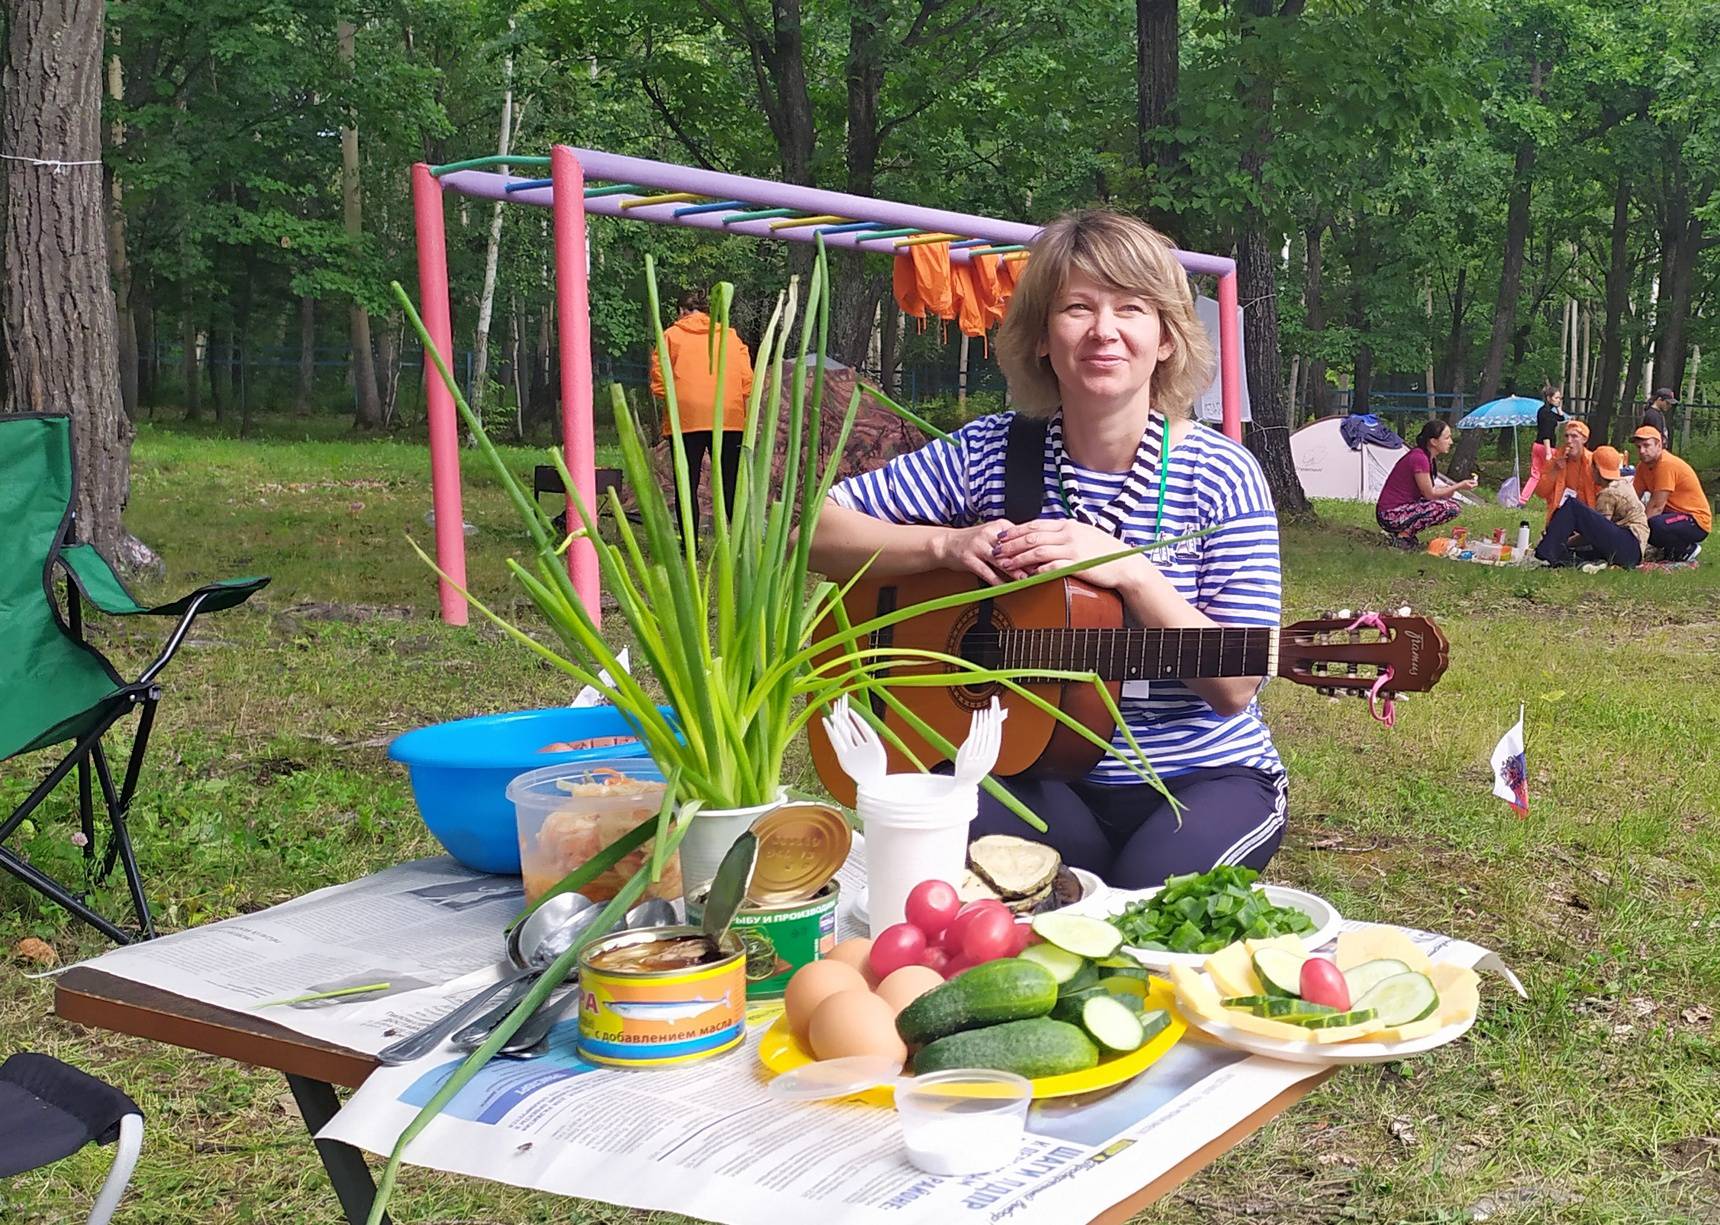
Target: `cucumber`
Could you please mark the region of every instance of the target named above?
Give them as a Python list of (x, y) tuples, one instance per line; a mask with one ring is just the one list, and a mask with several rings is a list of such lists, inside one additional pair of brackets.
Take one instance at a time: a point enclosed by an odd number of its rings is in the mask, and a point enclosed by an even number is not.
[(1146, 1042), (1151, 1040), (1164, 1030), (1169, 1027), (1171, 1018), (1167, 1010), (1161, 1009), (1154, 1009), (1143, 1014), (1140, 1018), (1143, 1031), (1143, 1038)]
[(1267, 995), (1299, 998), (1301, 966), (1305, 958), (1276, 948), (1263, 948), (1253, 956), (1253, 966)]
[(1144, 1041), (1144, 1030), (1135, 1013), (1119, 1000), (1102, 992), (1083, 1000), (1080, 1020), (1081, 1026), (1103, 1049), (1117, 1053), (1126, 1053), (1138, 1049)]
[(1072, 978), (1058, 984), (1059, 998), (1088, 991), (1098, 986), (1100, 982), (1100, 972), (1091, 962), (1083, 961)]
[(1364, 962), (1343, 973), (1351, 1001), (1357, 1001), (1377, 984), (1390, 977), (1412, 972), (1407, 964), (1395, 958), (1383, 958)]
[(1122, 945), (1122, 933), (1106, 920), (1054, 911), (1033, 917), (1031, 925), (1034, 932), (1043, 940), (1068, 952), (1087, 958), (1098, 959), (1113, 956)]
[(912, 1001), (897, 1017), (897, 1029), (904, 1042), (914, 1045), (925, 1044), (958, 1032), (1023, 1019), (1045, 1017), (1057, 1002), (1057, 982), (1045, 967), (1028, 960), (1009, 958), (980, 964)]
[(1283, 998), (1261, 995), (1230, 997), (1222, 1000), (1222, 1007), (1252, 1012), (1258, 1007), (1262, 1006), (1274, 999)]
[(1254, 1015), (1300, 1024), (1299, 1019), (1334, 1014), (1340, 1011), (1331, 1006), (1285, 997), (1268, 997), (1252, 1008)]
[(1119, 954), (1114, 956), (1102, 959), (1097, 962), (1098, 969), (1109, 978), (1118, 976), (1136, 979), (1143, 982), (1149, 981), (1153, 972), (1126, 954)]
[(1357, 1008), (1348, 1011), (1322, 1014), (1291, 1022), (1309, 1029), (1319, 1029), (1344, 1027), (1374, 1020), (1375, 1014), (1373, 1008)]
[(1118, 998), (1138, 1012), (1144, 1008), (1146, 990), (1145, 985), (1136, 979), (1119, 976), (1110, 976), (1099, 980), (1098, 987), (1103, 991)]
[(1072, 980), (1087, 963), (1084, 959), (1053, 944), (1043, 944), (1031, 945), (1020, 954), (1019, 959), (1038, 964), (1051, 973), (1056, 984), (1060, 986)]
[(1356, 1008), (1373, 1009), (1382, 1027), (1397, 1027), (1423, 1019), (1434, 1012), (1439, 1002), (1437, 991), (1428, 977), (1415, 971), (1389, 976), (1378, 983), (1353, 1003)]
[(921, 1074), (950, 1069), (985, 1068), (1012, 1072), (1030, 1079), (1087, 1070), (1098, 1063), (1099, 1049), (1079, 1026), (1047, 1017), (1035, 1017), (950, 1034), (923, 1047), (913, 1059), (913, 1072)]

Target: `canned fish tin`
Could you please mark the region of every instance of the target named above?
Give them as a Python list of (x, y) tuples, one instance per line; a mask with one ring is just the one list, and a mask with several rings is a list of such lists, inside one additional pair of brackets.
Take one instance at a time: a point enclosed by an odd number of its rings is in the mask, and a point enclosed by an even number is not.
[[(745, 994), (752, 1000), (781, 999), (790, 978), (801, 966), (828, 955), (836, 943), (837, 881), (831, 880), (809, 900), (764, 906), (746, 900), (731, 923), (731, 934), (738, 935), (745, 949)], [(697, 925), (701, 919), (706, 895), (702, 891), (687, 900), (688, 921)]]
[(714, 950), (698, 928), (677, 926), (631, 930), (593, 943), (580, 956), (579, 1055), (588, 1062), (627, 1068), (665, 1067), (694, 1062), (734, 1048), (744, 1040), (746, 997), (742, 940), (731, 930)]

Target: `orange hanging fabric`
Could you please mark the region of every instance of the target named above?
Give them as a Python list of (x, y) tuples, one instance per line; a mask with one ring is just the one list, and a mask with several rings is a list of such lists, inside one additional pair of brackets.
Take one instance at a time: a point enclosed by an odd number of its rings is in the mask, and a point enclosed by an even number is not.
[(953, 264), (951, 268), (951, 279), (955, 310), (959, 328), (966, 335), (971, 337), (982, 336), (986, 333), (989, 320), (985, 301), (975, 274), (974, 261)]
[(948, 242), (918, 244), (907, 249), (913, 264), (918, 296), (926, 311), (947, 320), (956, 318), (952, 292)]
[(993, 255), (977, 255), (970, 259), (969, 266), (972, 270), (972, 279), (977, 289), (986, 330), (1001, 322), (1004, 314), (1004, 302), (999, 281), (999, 271), (1000, 257)]
[(903, 313), (910, 317), (923, 320), (926, 310), (924, 301), (920, 297), (914, 262), (910, 254), (897, 254), (893, 261), (893, 291), (896, 302)]

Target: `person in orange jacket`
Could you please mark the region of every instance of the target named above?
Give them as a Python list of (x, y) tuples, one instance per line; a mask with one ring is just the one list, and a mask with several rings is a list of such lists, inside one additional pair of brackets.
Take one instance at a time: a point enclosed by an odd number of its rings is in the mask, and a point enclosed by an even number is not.
[(1547, 505), (1547, 524), (1551, 524), (1554, 516), (1567, 497), (1574, 497), (1587, 507), (1594, 508), (1597, 489), (1593, 471), (1593, 453), (1586, 447), (1591, 432), (1585, 422), (1572, 418), (1563, 423), (1564, 446), (1546, 462), (1537, 484), (1532, 488), (1532, 495), (1541, 497)]
[[(701, 469), (706, 456), (713, 452), (717, 404), (716, 368), (711, 348), (712, 323), (704, 290), (690, 289), (679, 298), (679, 317), (665, 332), (681, 430), (681, 443), (688, 467), (696, 526)], [(720, 455), (712, 460), (721, 463), (725, 514), (731, 514), (739, 467), (746, 404), (755, 377), (750, 352), (731, 327), (723, 330), (722, 442)], [(664, 399), (665, 384), (657, 352), (651, 354), (649, 388), (661, 403)], [(665, 403), (661, 415), (664, 438), (671, 435), (671, 422)], [(675, 522), (680, 524), (680, 508), (676, 497)]]

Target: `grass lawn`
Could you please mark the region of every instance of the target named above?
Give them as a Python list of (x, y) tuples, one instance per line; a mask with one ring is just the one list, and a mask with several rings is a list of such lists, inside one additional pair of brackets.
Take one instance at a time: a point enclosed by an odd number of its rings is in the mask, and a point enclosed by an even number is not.
[[(1486, 979), (1481, 1020), (1465, 1040), (1410, 1063), (1347, 1070), (1139, 1221), (1720, 1221), (1720, 839), (1714, 826), (1720, 803), (1720, 557), (1679, 573), (1525, 572), (1446, 563), (1383, 548), (1365, 506), (1324, 504), (1319, 525), (1285, 529), (1286, 620), (1337, 607), (1413, 607), (1438, 619), (1451, 641), (1452, 668), (1435, 693), (1403, 704), (1395, 732), (1369, 721), (1362, 705), (1277, 682), (1264, 699), (1293, 783), (1291, 829), (1271, 876), (1331, 897), (1346, 914), (1435, 928), (1496, 948), (1531, 990), (1528, 1002)], [(266, 420), (258, 440), (146, 425), (136, 445), (129, 526), (164, 555), (169, 572), (147, 589), (162, 596), (219, 576), (268, 572), (275, 583), (243, 609), (206, 619), (172, 668), (134, 821), (145, 877), (168, 929), (248, 911), (438, 849), (419, 824), (403, 774), (383, 756), (393, 734), (455, 716), (565, 701), (567, 683), (485, 626), (452, 630), (435, 620), (435, 586), (405, 538), (429, 545), (427, 455), (420, 445), (330, 438), (288, 442), (291, 423)], [(124, 1085), (150, 1117), (145, 1153), (119, 1221), (148, 1224), (334, 1220), (334, 1200), (281, 1077), (148, 1042), (82, 1030), (51, 1017), (51, 985), (14, 957), (0, 968), (0, 1051), (43, 1049)], [(639, 1222), (681, 1219), (561, 1200), (422, 1171), (408, 1171), (394, 1202), (403, 1223)], [(524, 545), (499, 490), (468, 454), (469, 581), (501, 610), (526, 616), (501, 563)], [(0, 1221), (80, 1220), (110, 1154), (92, 1151), (0, 1187)], [(68, 961), (101, 952), (102, 942), (6, 879), (0, 886), (0, 951), (37, 935)], [(1491, 795), (1487, 754), (1526, 704), (1533, 815), (1521, 820)], [(35, 861), (75, 872), (70, 792), (62, 791), (23, 844)], [(147, 659), (158, 627), (104, 624), (103, 646), (118, 658)], [(0, 809), (10, 811), (47, 761), (8, 762), (0, 776)], [(1475, 533), (1516, 524), (1516, 514), (1488, 507), (1465, 516)], [(109, 912), (122, 909), (123, 885), (106, 893)], [(515, 450), (522, 473), (538, 455)]]

